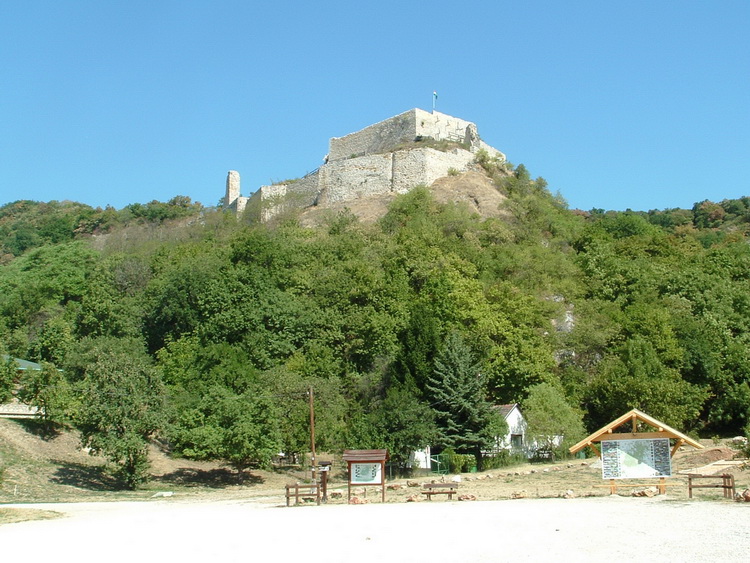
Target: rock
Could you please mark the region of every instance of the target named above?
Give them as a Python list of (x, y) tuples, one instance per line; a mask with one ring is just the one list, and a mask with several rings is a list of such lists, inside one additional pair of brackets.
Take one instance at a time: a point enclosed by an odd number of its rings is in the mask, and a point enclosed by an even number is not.
[(419, 502), (422, 500), (421, 499), (420, 495), (416, 494), (411, 494), (413, 495), (410, 495), (406, 498), (406, 502)]
[(355, 496), (349, 500), (349, 504), (358, 504), (356, 505), (363, 504), (367, 504), (369, 501), (367, 499), (363, 499), (359, 497)]
[(386, 486), (387, 491), (388, 490), (401, 490), (403, 487), (403, 485), (399, 484), (390, 484)]
[(165, 491), (163, 492), (158, 492), (154, 494), (151, 498), (157, 498), (170, 497), (174, 495), (174, 492), (170, 491)]
[(330, 493), (330, 497), (333, 499), (338, 499), (343, 497), (343, 492), (339, 491), (333, 491)]
[(543, 470), (544, 473), (549, 473), (550, 471), (550, 469), (548, 468), (546, 468), (544, 469)]
[(526, 490), (522, 490), (511, 493), (510, 499), (520, 499), (527, 498), (528, 494)]
[(655, 487), (646, 487), (648, 488), (634, 490), (631, 494), (631, 496), (638, 497), (655, 497), (658, 493), (658, 489)]
[(420, 483), (416, 481), (407, 481), (407, 487), (420, 487)]
[(476, 495), (470, 494), (463, 494), (458, 496), (458, 500), (461, 501), (476, 501), (477, 499)]
[(454, 475), (450, 480), (455, 483), (459, 483), (463, 480), (462, 479), (461, 475)]
[(560, 498), (569, 499), (577, 498), (573, 490), (569, 489), (559, 495)]

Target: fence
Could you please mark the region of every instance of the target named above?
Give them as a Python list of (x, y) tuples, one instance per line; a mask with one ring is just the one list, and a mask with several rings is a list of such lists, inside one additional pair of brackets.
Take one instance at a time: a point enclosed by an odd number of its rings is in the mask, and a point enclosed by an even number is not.
[[(688, 474), (688, 495), (691, 499), (693, 489), (702, 488), (719, 488), (723, 489), (723, 494), (724, 498), (734, 499), (735, 493), (735, 487), (734, 476), (731, 474), (714, 475)], [(722, 483), (697, 484), (693, 484), (693, 481), (698, 479), (721, 479)]]

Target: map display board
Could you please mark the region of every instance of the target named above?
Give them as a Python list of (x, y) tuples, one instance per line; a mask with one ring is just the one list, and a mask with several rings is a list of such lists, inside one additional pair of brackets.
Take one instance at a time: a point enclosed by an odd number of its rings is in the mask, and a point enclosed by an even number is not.
[(601, 442), (602, 475), (603, 479), (623, 479), (663, 477), (671, 477), (671, 453), (669, 439), (665, 438), (651, 439), (613, 440)]
[(381, 470), (382, 464), (378, 462), (379, 463), (351, 463), (350, 472), (351, 470), (350, 483), (353, 484), (381, 484), (382, 482)]

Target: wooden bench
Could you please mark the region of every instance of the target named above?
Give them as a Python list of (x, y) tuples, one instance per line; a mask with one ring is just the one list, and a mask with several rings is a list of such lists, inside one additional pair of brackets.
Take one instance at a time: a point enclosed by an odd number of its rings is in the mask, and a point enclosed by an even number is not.
[(431, 500), (433, 495), (447, 494), (449, 500), (452, 500), (453, 495), (457, 493), (458, 483), (427, 483), (422, 486), (426, 489), (421, 493), (427, 496), (427, 500)]
[(317, 505), (320, 505), (321, 499), (321, 493), (320, 488), (317, 483), (309, 484), (294, 483), (296, 484), (286, 484), (286, 506), (290, 506), (290, 499), (295, 498), (295, 504), (299, 504), (300, 499), (315, 499)]

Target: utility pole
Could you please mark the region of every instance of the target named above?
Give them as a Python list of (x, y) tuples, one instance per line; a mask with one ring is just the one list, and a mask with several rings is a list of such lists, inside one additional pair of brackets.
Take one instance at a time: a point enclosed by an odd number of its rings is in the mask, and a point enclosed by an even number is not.
[(317, 464), (316, 460), (315, 439), (315, 431), (314, 408), (314, 398), (313, 387), (310, 385), (308, 392), (309, 397), (310, 419), (310, 429), (311, 451), (312, 479), (314, 484), (316, 482)]

